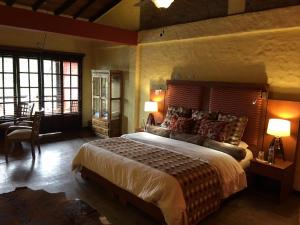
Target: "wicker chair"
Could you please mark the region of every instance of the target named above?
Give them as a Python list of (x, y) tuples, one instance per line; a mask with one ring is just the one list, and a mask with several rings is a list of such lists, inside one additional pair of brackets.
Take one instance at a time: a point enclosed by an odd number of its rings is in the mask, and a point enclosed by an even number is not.
[(0, 125), (0, 129), (3, 133), (4, 132), (11, 126), (16, 125), (27, 125), (22, 122), (23, 120), (27, 120), (31, 119), (32, 114), (34, 106), (34, 104), (26, 103), (27, 102), (23, 102), (19, 103), (17, 108), (16, 117), (12, 117), (12, 120), (7, 122), (1, 123)]
[(5, 137), (5, 146), (6, 152), (5, 156), (6, 158), (6, 162), (8, 162), (8, 154), (10, 154), (12, 150), (12, 145), (10, 145), (10, 148), (8, 152), (7, 148), (8, 144), (15, 143), (28, 142), (31, 144), (32, 158), (35, 159), (35, 146), (39, 147), (38, 148), (39, 153), (41, 153), (39, 137), (39, 133), (40, 127), (41, 117), (44, 111), (35, 112), (35, 113), (33, 121), (28, 121), (28, 123), (32, 122), (32, 126), (22, 126), (14, 125), (9, 127), (6, 132)]

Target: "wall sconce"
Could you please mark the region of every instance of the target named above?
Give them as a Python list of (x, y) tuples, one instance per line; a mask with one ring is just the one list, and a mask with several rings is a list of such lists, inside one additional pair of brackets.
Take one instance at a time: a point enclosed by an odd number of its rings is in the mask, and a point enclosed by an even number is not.
[(155, 119), (153, 113), (153, 112), (157, 112), (158, 110), (158, 106), (157, 102), (151, 101), (147, 101), (146, 103), (145, 101), (144, 110), (145, 112), (149, 112), (149, 113), (146, 124), (145, 125), (145, 129), (147, 125), (154, 125), (156, 124)]
[[(267, 129), (267, 134), (273, 135), (274, 137), (270, 145), (269, 149), (273, 149), (274, 150), (273, 155), (274, 153), (273, 158), (275, 158), (275, 155), (278, 154), (282, 157), (283, 160), (285, 160), (284, 150), (282, 142), (281, 137), (285, 137), (290, 136), (291, 124), (292, 123), (288, 120), (280, 119), (269, 119), (269, 121)], [(269, 150), (269, 154), (270, 154), (270, 150)], [(275, 159), (271, 160), (274, 161), (274, 160)]]

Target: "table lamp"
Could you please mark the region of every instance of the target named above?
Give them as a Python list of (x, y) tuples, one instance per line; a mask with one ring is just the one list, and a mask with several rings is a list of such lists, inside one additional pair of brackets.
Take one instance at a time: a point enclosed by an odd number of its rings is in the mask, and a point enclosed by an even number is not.
[(146, 125), (155, 125), (155, 121), (154, 117), (153, 112), (157, 112), (158, 110), (158, 106), (157, 102), (150, 101), (146, 101), (148, 102), (145, 102), (144, 109), (145, 112), (149, 112), (149, 114), (147, 120)]
[(274, 137), (271, 143), (270, 142), (270, 146), (274, 146), (275, 155), (277, 154), (281, 155), (282, 159), (285, 160), (284, 150), (281, 138), (282, 137), (290, 136), (291, 122), (287, 120), (281, 119), (275, 119), (271, 118), (273, 119), (269, 119), (269, 121), (267, 129), (267, 134), (273, 135)]

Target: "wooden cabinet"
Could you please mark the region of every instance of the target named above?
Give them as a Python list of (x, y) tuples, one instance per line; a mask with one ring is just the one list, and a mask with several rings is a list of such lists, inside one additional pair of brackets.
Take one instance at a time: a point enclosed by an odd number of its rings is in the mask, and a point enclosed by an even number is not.
[(121, 135), (122, 127), (123, 100), (123, 77), (121, 71), (109, 70), (92, 70), (92, 127), (96, 135), (103, 137), (115, 137)]

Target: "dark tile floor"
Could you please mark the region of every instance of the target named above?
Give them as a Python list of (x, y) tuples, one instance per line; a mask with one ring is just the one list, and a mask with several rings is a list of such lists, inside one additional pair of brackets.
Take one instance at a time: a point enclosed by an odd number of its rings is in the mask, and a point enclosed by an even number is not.
[[(74, 156), (81, 145), (86, 142), (95, 139), (95, 137), (82, 136), (68, 140), (42, 144), (42, 154), (37, 156), (36, 160), (32, 162), (29, 145), (23, 144), (23, 150), (17, 150), (15, 154), (9, 158), (9, 163), (5, 164), (4, 155), (0, 153), (0, 193), (9, 192), (20, 186), (27, 186), (33, 189), (44, 189), (50, 192), (65, 192), (68, 198), (79, 198), (85, 201), (97, 209), (110, 220), (113, 225), (153, 225), (157, 223), (134, 207), (122, 205), (108, 193), (95, 184), (82, 180), (80, 176), (71, 171), (71, 162)], [(248, 189), (223, 202), (220, 210), (207, 218), (200, 224), (207, 225), (298, 225), (298, 216), (300, 204), (300, 194), (292, 194), (286, 202), (279, 203), (275, 195), (251, 189)], [(1, 144), (2, 149), (4, 144)]]

